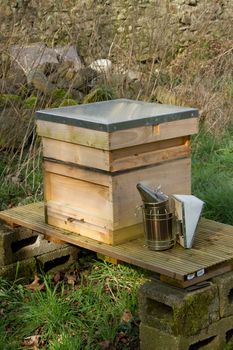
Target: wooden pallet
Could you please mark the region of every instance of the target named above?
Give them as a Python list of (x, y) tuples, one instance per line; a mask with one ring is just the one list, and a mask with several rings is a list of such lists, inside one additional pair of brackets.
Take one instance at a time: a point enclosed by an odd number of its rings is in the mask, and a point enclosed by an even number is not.
[[(44, 203), (35, 203), (24, 206), (14, 208), (0, 212), (0, 219), (13, 226), (18, 225), (40, 232), (50, 239), (64, 241), (82, 247), (127, 263), (135, 265), (154, 272), (160, 274), (162, 280), (176, 285), (183, 288), (196, 284), (233, 269), (233, 227), (206, 219), (201, 219), (198, 232), (192, 249), (185, 249), (177, 244), (174, 248), (166, 251), (157, 252), (151, 251), (146, 248), (142, 239), (136, 239), (132, 241), (115, 246), (111, 246), (77, 234), (46, 224), (44, 218)], [(197, 276), (203, 272), (203, 276)]]

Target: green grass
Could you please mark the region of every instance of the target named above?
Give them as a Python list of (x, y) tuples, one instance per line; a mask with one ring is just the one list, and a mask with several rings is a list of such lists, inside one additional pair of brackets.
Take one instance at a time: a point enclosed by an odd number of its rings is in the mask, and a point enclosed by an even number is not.
[[(0, 344), (4, 344), (4, 349), (23, 349), (22, 343), (25, 338), (35, 335), (39, 335), (40, 349), (63, 350), (95, 350), (102, 349), (101, 342), (109, 342), (114, 345), (116, 349), (137, 349), (138, 344), (137, 307), (137, 289), (145, 279), (143, 272), (128, 266), (119, 265), (115, 266), (100, 262), (94, 261), (88, 270), (79, 269), (77, 278), (74, 286), (69, 285), (65, 278), (57, 283), (54, 282), (50, 274), (42, 278), (45, 285), (45, 290), (32, 291), (19, 284), (10, 284), (0, 279), (0, 299), (1, 309), (0, 332)], [(125, 309), (129, 309), (133, 316), (132, 321), (126, 322), (121, 320)], [(117, 338), (120, 333), (128, 342), (128, 346)]]
[[(12, 154), (11, 158), (8, 153), (2, 151), (0, 154), (0, 210), (4, 210), (10, 207), (13, 207), (19, 204), (26, 204), (32, 202), (36, 200), (42, 200), (43, 196), (42, 189), (43, 180), (42, 175), (42, 165), (40, 157), (31, 160), (26, 158), (27, 153), (21, 157), (17, 154)], [(9, 163), (9, 158), (10, 160), (10, 166)]]
[(83, 102), (84, 104), (89, 103), (91, 103), (105, 101), (114, 99), (116, 94), (115, 93), (112, 88), (107, 86), (108, 85), (101, 84), (103, 85), (98, 85), (95, 87), (84, 97)]
[(217, 136), (201, 131), (193, 140), (192, 174), (192, 192), (206, 203), (203, 214), (207, 218), (233, 225), (233, 184), (232, 180), (233, 176), (233, 128), (229, 128), (224, 134)]

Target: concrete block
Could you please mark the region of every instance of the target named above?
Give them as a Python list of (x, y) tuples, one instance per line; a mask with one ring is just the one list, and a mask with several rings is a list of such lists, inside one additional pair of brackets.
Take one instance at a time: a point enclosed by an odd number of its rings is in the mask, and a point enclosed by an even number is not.
[(44, 237), (44, 235), (26, 228), (19, 227), (12, 229), (4, 225), (0, 225), (0, 266), (3, 266), (32, 257), (39, 255), (59, 249), (63, 247), (67, 246), (67, 244), (59, 244), (47, 241)]
[(36, 260), (39, 266), (39, 268), (45, 272), (50, 272), (63, 269), (67, 267), (73, 263), (77, 261), (78, 251), (79, 253), (79, 248), (75, 246), (70, 245), (56, 250), (36, 257)]
[(220, 316), (222, 317), (226, 317), (232, 315), (233, 315), (233, 272), (229, 272), (222, 275), (216, 277), (212, 279), (212, 282), (217, 286), (219, 294), (220, 308)]
[(159, 281), (151, 281), (153, 282), (148, 282), (141, 286), (139, 290), (139, 310), (140, 318), (143, 324), (157, 329), (172, 335), (182, 335), (191, 336), (199, 333), (202, 329), (207, 327), (220, 319), (219, 310), (219, 305), (218, 290), (216, 286), (212, 284), (205, 288), (190, 292), (165, 284)]
[(210, 326), (204, 329), (197, 334), (192, 336), (177, 335), (177, 336), (168, 333), (144, 324), (143, 321), (140, 325), (140, 349), (143, 350), (210, 350), (223, 350), (227, 340), (226, 334), (228, 334), (233, 324), (233, 317), (228, 317), (230, 318), (223, 319), (211, 324)]
[(0, 276), (6, 278), (10, 280), (17, 280), (23, 278), (23, 282), (28, 281), (33, 279), (37, 268), (35, 258), (31, 257), (33, 258), (26, 259), (22, 261), (4, 266), (0, 267)]
[(180, 339), (179, 335), (177, 338), (176, 336), (165, 333), (160, 330), (154, 328), (144, 324), (145, 323), (141, 323), (140, 326), (140, 350), (179, 350)]

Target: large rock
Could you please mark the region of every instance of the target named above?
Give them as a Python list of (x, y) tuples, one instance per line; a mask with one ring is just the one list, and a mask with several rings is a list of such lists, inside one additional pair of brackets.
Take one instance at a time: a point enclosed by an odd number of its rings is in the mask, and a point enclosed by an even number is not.
[(32, 71), (42, 67), (47, 63), (53, 63), (58, 64), (59, 62), (57, 56), (56, 50), (46, 47), (44, 43), (36, 43), (25, 46), (19, 45), (11, 46), (10, 53), (13, 59), (19, 66), (24, 72), (27, 75)]
[[(13, 61), (24, 74), (27, 78), (28, 84), (32, 84), (34, 88), (45, 94), (51, 93), (55, 88), (54, 84), (58, 84), (58, 87), (68, 88), (71, 80), (75, 79), (77, 72), (81, 71), (81, 76), (83, 76), (82, 71), (83, 66), (80, 58), (76, 50), (75, 46), (69, 45), (50, 48), (43, 43), (35, 43), (25, 46), (15, 45), (11, 47), (10, 52)], [(64, 85), (64, 80), (67, 82)]]

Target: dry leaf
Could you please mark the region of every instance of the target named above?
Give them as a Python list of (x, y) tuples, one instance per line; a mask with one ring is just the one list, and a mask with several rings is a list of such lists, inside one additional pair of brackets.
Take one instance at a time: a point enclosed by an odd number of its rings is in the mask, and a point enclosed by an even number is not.
[(36, 290), (43, 290), (45, 289), (45, 285), (44, 283), (40, 284), (40, 282), (39, 284), (40, 280), (37, 274), (35, 274), (34, 280), (31, 284), (27, 285), (26, 286), (27, 289), (35, 291)]
[(126, 309), (123, 314), (122, 318), (121, 319), (122, 322), (126, 322), (127, 323), (131, 321), (132, 321), (133, 317), (131, 312), (129, 312), (131, 311)]
[(53, 279), (56, 284), (61, 280), (61, 274), (62, 273), (58, 272), (54, 275)]
[(101, 345), (102, 350), (109, 350), (110, 348), (111, 342), (108, 340), (106, 340), (99, 343), (100, 347)]
[(39, 340), (40, 336), (38, 335), (34, 335), (32, 336), (26, 337), (22, 343), (23, 346), (28, 347), (33, 347), (33, 350), (39, 350), (38, 346), (39, 342)]
[(76, 277), (76, 276), (72, 274), (73, 275), (69, 274), (66, 274), (67, 282), (68, 284), (73, 286), (73, 288), (76, 282), (77, 282)]

